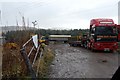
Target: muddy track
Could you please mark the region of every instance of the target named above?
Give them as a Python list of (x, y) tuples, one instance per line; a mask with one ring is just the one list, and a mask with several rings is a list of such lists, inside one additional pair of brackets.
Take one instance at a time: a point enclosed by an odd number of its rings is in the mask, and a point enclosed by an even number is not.
[(98, 52), (92, 52), (83, 48), (77, 47), (72, 47), (67, 44), (57, 44), (53, 45), (49, 45), (55, 52), (56, 56), (54, 61), (53, 62), (51, 66), (50, 76), (48, 77), (53, 78), (111, 78), (116, 70), (117, 70), (118, 64), (118, 56), (119, 54), (115, 52), (114, 53)]

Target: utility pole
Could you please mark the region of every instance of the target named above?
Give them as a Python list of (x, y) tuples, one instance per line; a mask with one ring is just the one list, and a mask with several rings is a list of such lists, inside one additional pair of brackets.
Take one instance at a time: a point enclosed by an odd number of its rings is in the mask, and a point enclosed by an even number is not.
[(33, 23), (32, 21), (33, 24), (34, 30), (36, 25), (37, 25), (37, 22), (36, 19)]
[(27, 20), (27, 26), (29, 29), (29, 17)]
[(35, 32), (35, 26), (37, 25), (37, 21), (35, 20), (36, 21), (32, 22), (34, 27), (34, 34)]
[[(1, 29), (0, 36), (1, 37), (3, 32), (2, 27), (2, 18), (1, 9), (0, 12), (0, 24), (1, 28), (0, 29)], [(2, 44), (1, 42), (0, 44)]]
[(0, 9), (0, 23), (2, 27), (2, 13)]
[(23, 26), (24, 30), (26, 30), (25, 21), (25, 19), (23, 15), (22, 18)]
[(19, 30), (19, 26), (18, 21), (16, 16), (16, 30)]
[(17, 18), (16, 21), (16, 26), (20, 26), (18, 24)]
[(20, 14), (22, 18), (22, 22), (23, 30), (26, 30), (25, 22), (25, 18), (24, 17), (21, 13), (20, 11), (19, 14)]
[[(1, 9), (0, 12), (0, 23), (1, 29), (0, 27), (1, 32), (0, 33), (0, 37), (1, 37), (3, 32), (2, 28), (2, 24), (1, 13)], [(0, 44), (2, 44), (1, 42)]]
[(6, 21), (6, 25), (8, 28), (8, 21)]

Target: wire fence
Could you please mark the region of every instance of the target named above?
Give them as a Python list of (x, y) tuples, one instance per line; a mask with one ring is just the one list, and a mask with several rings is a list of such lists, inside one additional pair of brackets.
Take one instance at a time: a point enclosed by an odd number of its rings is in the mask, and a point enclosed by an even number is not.
[[(27, 53), (26, 49), (28, 44), (32, 41), (32, 43), (33, 43), (32, 39), (33, 41), (33, 38), (30, 38), (22, 47), (20, 51), (20, 52), (22, 56), (28, 71), (28, 72), (30, 75), (32, 79), (32, 80), (36, 80), (38, 76), (39, 67), (41, 56), (42, 58), (43, 53), (40, 49), (41, 45), (39, 43), (37, 48), (33, 45), (29, 52)], [(39, 58), (38, 65), (36, 71), (35, 70), (33, 67), (37, 59), (37, 57)], [(31, 57), (33, 53), (34, 55), (34, 57), (33, 60), (30, 60), (30, 55)], [(33, 50), (37, 51), (35, 53), (35, 55), (33, 51)], [(37, 39), (37, 41), (38, 41), (38, 40)], [(40, 57), (38, 57), (38, 56), (39, 56)]]

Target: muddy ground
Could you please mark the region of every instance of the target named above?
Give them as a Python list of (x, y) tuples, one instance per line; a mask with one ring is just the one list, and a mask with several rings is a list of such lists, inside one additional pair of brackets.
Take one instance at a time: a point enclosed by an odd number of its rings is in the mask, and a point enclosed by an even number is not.
[(70, 44), (50, 44), (49, 47), (50, 47), (54, 50), (56, 55), (55, 59), (52, 64), (51, 67), (50, 76), (48, 77), (53, 78), (111, 78), (117, 69), (118, 67), (118, 57), (120, 54), (119, 54), (116, 52), (113, 53), (109, 52), (92, 52), (89, 50), (87, 50), (83, 48), (77, 47), (72, 47), (68, 45)]

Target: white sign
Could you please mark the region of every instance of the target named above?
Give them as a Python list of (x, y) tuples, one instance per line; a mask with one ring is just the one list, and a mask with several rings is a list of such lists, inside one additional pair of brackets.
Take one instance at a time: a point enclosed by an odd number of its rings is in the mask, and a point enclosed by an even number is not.
[(38, 35), (34, 35), (33, 37), (32, 35), (33, 41), (33, 42), (36, 48), (38, 47)]
[(99, 22), (102, 24), (112, 24), (114, 22)]

